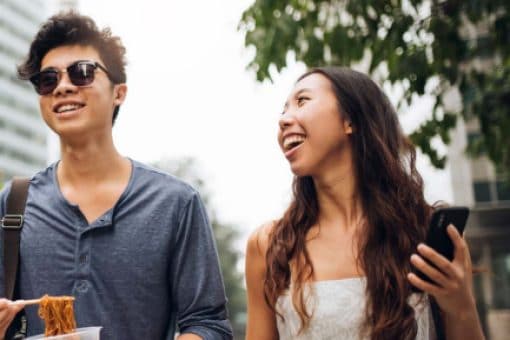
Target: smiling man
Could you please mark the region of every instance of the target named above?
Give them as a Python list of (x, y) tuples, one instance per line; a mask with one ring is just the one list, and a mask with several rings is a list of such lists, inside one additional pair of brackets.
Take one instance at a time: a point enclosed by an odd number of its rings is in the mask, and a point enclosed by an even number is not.
[[(78, 327), (103, 326), (101, 337), (105, 339), (173, 339), (176, 331), (180, 333), (179, 339), (232, 339), (232, 333), (227, 317), (225, 293), (216, 250), (206, 212), (199, 196), (193, 188), (174, 177), (120, 155), (113, 142), (112, 128), (127, 93), (125, 66), (125, 50), (119, 38), (112, 35), (109, 29), (99, 30), (92, 19), (72, 12), (52, 16), (40, 29), (31, 45), (26, 61), (18, 69), (19, 76), (31, 82), (39, 96), (41, 114), (47, 125), (60, 137), (61, 159), (38, 173), (31, 179), (21, 236), (18, 299), (33, 299), (45, 295), (71, 295), (75, 297), (74, 308)], [(4, 338), (9, 324), (21, 307), (5, 299), (0, 299), (0, 339)], [(44, 326), (35, 308), (27, 307), (28, 335), (44, 333)], [(5, 214), (9, 184), (0, 195), (0, 217)], [(3, 268), (0, 268), (0, 290), (4, 286)]]

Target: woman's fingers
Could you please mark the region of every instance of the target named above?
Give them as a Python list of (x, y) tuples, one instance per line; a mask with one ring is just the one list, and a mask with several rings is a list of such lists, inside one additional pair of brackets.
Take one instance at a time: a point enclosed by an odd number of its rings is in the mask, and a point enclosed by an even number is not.
[(447, 228), (447, 232), (454, 246), (454, 257), (453, 261), (457, 261), (463, 265), (465, 264), (466, 258), (467, 248), (466, 243), (462, 236), (458, 232), (457, 228), (450, 224)]
[(423, 259), (419, 255), (413, 254), (411, 257), (411, 263), (424, 274), (434, 282), (438, 286), (446, 288), (450, 286), (450, 279), (441, 272), (432, 266)]
[(453, 266), (451, 262), (446, 258), (437, 252), (432, 248), (424, 244), (420, 244), (417, 249), (420, 255), (429, 261), (439, 269), (442, 273), (448, 277), (452, 277), (456, 274)]
[(440, 287), (428, 282), (423, 280), (413, 273), (409, 273), (407, 276), (408, 279), (412, 285), (429, 294), (435, 296), (437, 296), (441, 294), (441, 289)]

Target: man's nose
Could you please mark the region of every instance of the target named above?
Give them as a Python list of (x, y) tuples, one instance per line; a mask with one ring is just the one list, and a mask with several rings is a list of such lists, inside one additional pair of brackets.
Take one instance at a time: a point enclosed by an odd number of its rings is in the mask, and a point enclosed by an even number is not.
[(73, 93), (77, 91), (77, 86), (72, 83), (67, 73), (68, 72), (63, 72), (60, 74), (60, 78), (54, 91), (55, 96), (56, 95), (61, 95), (71, 93)]

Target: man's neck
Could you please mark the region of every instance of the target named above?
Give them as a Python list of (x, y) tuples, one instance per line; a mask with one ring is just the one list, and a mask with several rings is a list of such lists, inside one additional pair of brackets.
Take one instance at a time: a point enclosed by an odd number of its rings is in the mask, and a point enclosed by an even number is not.
[(90, 141), (87, 143), (71, 143), (61, 142), (61, 161), (58, 168), (57, 176), (61, 184), (80, 185), (79, 186), (96, 183), (118, 177), (124, 173), (130, 162), (120, 155), (113, 144), (112, 139), (105, 141)]

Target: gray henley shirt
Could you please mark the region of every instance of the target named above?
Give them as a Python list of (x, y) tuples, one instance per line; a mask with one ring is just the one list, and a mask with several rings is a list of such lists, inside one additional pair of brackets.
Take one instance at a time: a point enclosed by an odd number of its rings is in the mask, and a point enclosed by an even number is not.
[[(70, 204), (61, 193), (56, 177), (57, 163), (38, 173), (31, 179), (20, 246), (20, 298), (27, 299), (38, 298), (45, 294), (54, 295), (71, 295), (75, 297), (74, 307), (78, 327), (102, 326), (101, 338), (109, 340), (173, 339), (175, 331), (195, 333), (206, 339), (232, 339), (232, 330), (227, 317), (225, 293), (215, 244), (204, 206), (198, 194), (193, 188), (172, 176), (132, 160), (132, 173), (127, 188), (113, 207), (90, 225), (76, 205)], [(37, 307), (26, 306), (29, 335), (44, 333), (44, 324), (37, 314)], [(0, 194), (0, 217), (5, 214), (7, 194), (10, 188), (9, 183)], [(0, 293), (4, 291), (3, 257), (0, 263)], [(4, 236), (0, 232), (0, 242)]]

